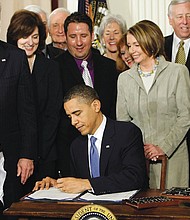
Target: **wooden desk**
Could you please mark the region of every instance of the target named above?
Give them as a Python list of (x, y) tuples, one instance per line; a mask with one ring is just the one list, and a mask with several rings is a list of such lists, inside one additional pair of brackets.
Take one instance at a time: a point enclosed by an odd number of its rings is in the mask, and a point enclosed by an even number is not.
[[(35, 217), (58, 218), (71, 219), (72, 216), (79, 208), (90, 203), (68, 202), (48, 202), (26, 201), (19, 201), (21, 202), (13, 203), (8, 210), (4, 211), (4, 215), (16, 216), (23, 217)], [(161, 207), (138, 210), (134, 208), (127, 205), (115, 204), (101, 204), (109, 209), (115, 215), (118, 220), (127, 219), (141, 219), (145, 220), (156, 219), (165, 219), (163, 220), (171, 219), (175, 219), (182, 220), (190, 219), (190, 207), (184, 206), (185, 205), (173, 206)], [(140, 192), (136, 197), (147, 196), (153, 196), (160, 195), (161, 190), (149, 190), (145, 192)]]

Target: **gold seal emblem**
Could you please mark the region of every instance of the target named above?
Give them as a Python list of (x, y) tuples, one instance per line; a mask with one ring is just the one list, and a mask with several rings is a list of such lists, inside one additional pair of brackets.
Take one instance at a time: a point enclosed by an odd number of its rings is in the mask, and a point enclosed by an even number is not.
[(71, 219), (72, 220), (117, 220), (113, 213), (108, 209), (103, 206), (94, 204), (90, 204), (92, 205), (87, 205), (82, 207), (75, 212)]

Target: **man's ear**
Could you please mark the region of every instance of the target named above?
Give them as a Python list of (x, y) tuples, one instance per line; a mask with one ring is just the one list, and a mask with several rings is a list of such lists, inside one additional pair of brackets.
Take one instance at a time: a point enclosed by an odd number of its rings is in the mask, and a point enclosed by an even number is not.
[(172, 25), (173, 21), (171, 17), (168, 15), (169, 24)]
[(95, 99), (92, 103), (92, 107), (94, 108), (95, 112), (100, 112), (101, 104), (99, 100), (97, 99)]

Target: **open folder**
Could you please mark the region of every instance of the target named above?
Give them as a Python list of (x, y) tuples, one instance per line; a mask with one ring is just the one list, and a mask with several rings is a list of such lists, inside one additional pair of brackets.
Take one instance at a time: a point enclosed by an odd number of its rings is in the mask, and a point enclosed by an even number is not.
[(135, 190), (124, 192), (114, 193), (99, 195), (94, 195), (94, 194), (87, 191), (84, 192), (79, 194), (72, 194), (63, 192), (60, 190), (54, 187), (52, 187), (47, 190), (45, 189), (36, 191), (25, 197), (24, 196), (24, 200), (44, 200), (63, 201), (106, 201), (119, 202), (125, 199), (129, 199), (133, 197), (139, 190)]

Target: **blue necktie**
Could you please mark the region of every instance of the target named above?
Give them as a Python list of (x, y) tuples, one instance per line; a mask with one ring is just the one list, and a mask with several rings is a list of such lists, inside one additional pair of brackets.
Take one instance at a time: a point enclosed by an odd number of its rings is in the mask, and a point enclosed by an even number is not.
[(90, 152), (90, 159), (91, 171), (91, 175), (94, 179), (94, 177), (98, 177), (100, 176), (99, 167), (99, 156), (97, 148), (95, 144), (95, 143), (97, 139), (98, 138), (96, 138), (93, 136), (91, 136), (90, 141), (91, 145)]

